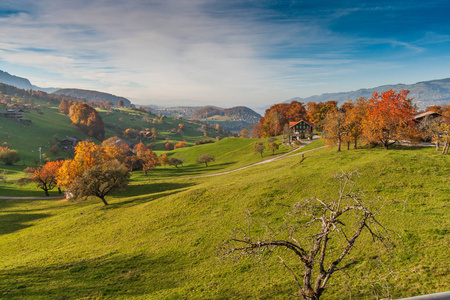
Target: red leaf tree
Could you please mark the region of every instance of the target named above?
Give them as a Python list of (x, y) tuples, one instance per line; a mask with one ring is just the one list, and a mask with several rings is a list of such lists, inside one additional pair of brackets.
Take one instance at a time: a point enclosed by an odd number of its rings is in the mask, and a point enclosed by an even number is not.
[(403, 90), (398, 93), (392, 90), (379, 94), (375, 92), (370, 100), (369, 98), (369, 105), (363, 127), (363, 134), (367, 142), (381, 144), (386, 150), (391, 145), (400, 140), (409, 140), (418, 135), (413, 122), (414, 109), (411, 103), (412, 98), (407, 98), (409, 91)]

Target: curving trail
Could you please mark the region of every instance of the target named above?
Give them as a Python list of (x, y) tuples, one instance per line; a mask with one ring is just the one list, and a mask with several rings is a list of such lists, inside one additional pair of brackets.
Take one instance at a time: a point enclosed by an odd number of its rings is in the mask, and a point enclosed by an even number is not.
[[(327, 147), (324, 146), (305, 151), (297, 153), (294, 153), (311, 143), (313, 141), (308, 141), (303, 145), (289, 152), (279, 156), (272, 158), (256, 163), (235, 169), (227, 171), (210, 174), (193, 176), (182, 177), (178, 177), (167, 179), (169, 178), (163, 179), (158, 179), (161, 180), (188, 179), (207, 177), (218, 176), (228, 174), (245, 169), (259, 165), (264, 164), (283, 159), (287, 157), (295, 156), (318, 150)], [(64, 195), (59, 196), (47, 197), (14, 197), (0, 196), (0, 200), (35, 200), (58, 199), (65, 199)], [(11, 178), (5, 180), (18, 180), (21, 178)]]

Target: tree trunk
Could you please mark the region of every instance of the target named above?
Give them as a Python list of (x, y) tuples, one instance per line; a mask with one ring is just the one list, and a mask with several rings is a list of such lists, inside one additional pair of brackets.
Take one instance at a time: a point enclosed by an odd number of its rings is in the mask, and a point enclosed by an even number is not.
[(104, 204), (105, 205), (109, 205), (105, 199), (105, 197), (103, 196), (99, 196), (99, 197), (102, 201)]
[(438, 152), (440, 148), (440, 144), (438, 140), (436, 140), (435, 144), (436, 142), (436, 151)]
[(357, 149), (357, 140), (355, 137), (354, 144), (354, 149)]
[(347, 145), (347, 150), (350, 150), (350, 142), (348, 140)]
[(48, 198), (49, 194), (48, 189), (44, 189), (45, 194)]
[(337, 152), (340, 152), (341, 150), (341, 140), (339, 137), (338, 142), (338, 148)]

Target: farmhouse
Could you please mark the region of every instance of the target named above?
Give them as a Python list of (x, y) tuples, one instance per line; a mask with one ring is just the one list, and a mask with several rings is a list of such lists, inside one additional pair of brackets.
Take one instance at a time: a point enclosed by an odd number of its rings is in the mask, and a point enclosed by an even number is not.
[(10, 119), (17, 121), (21, 121), (22, 120), (24, 116), (24, 111), (21, 109), (19, 109), (15, 108), (17, 109), (6, 109), (2, 111), (3, 116)]
[(314, 124), (311, 123), (304, 120), (299, 120), (301, 121), (289, 122), (290, 134), (290, 142), (304, 138), (312, 137), (313, 133)]
[(68, 137), (60, 141), (60, 145), (62, 150), (64, 151), (73, 150), (78, 144), (81, 140), (76, 137)]
[(417, 114), (414, 116), (414, 120), (417, 122), (419, 122), (428, 117), (433, 119), (439, 117), (443, 116), (442, 115), (436, 112), (432, 111), (428, 111), (423, 113)]

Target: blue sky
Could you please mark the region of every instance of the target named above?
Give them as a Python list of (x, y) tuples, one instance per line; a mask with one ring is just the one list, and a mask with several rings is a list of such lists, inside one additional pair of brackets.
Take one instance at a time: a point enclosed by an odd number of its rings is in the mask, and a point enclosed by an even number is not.
[(450, 1), (268, 1), (223, 0), (219, 1), (199, 0), (92, 0), (1, 0), (0, 5), (0, 70), (31, 79), (33, 84), (43, 87), (72, 87), (98, 90), (126, 97), (136, 104), (177, 105), (215, 105), (225, 107), (244, 105), (255, 108), (273, 104), (295, 97), (305, 97), (323, 93), (347, 91), (387, 84), (408, 83), (450, 77)]

